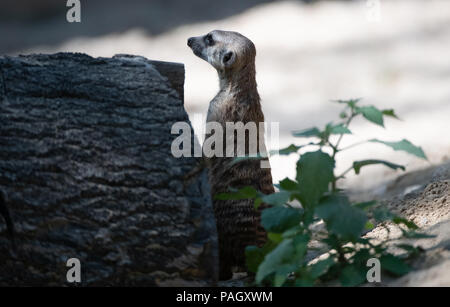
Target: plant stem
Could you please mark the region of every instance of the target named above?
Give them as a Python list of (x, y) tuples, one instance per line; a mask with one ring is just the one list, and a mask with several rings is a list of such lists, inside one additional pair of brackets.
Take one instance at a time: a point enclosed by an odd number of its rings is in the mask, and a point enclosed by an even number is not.
[[(337, 142), (332, 148), (333, 148), (333, 159), (339, 150), (340, 152), (339, 147), (340, 143), (344, 135), (344, 133), (341, 133)], [(346, 123), (345, 122), (345, 127), (348, 128), (351, 122), (356, 115), (352, 110), (352, 114), (349, 117)]]
[(336, 176), (336, 180), (344, 178), (345, 175), (353, 169), (353, 164), (352, 166), (345, 170), (342, 174), (337, 177)]
[[(332, 157), (334, 161), (335, 159), (336, 154), (340, 151), (339, 148), (340, 143), (343, 137), (344, 133), (341, 133), (336, 144), (336, 145), (329, 144), (333, 151)], [(344, 124), (346, 128), (348, 128), (351, 122), (356, 115), (352, 109), (352, 112), (345, 124)], [(332, 191), (335, 192), (336, 190), (336, 181), (342, 177), (340, 176), (336, 178), (335, 178), (332, 183)]]

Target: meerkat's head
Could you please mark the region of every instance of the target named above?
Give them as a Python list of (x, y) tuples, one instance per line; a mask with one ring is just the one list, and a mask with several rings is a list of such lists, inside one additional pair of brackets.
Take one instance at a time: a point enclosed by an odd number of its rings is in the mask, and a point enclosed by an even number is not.
[(189, 38), (187, 42), (188, 46), (193, 50), (194, 54), (211, 64), (215, 68), (220, 72), (233, 71), (237, 70), (249, 63), (254, 63), (254, 59), (256, 54), (254, 43), (244, 36), (236, 32), (215, 30), (205, 35)]

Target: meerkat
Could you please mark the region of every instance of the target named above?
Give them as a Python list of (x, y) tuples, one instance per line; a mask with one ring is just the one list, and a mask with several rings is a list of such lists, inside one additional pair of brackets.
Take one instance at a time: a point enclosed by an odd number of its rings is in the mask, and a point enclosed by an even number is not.
[[(233, 163), (234, 157), (219, 157), (205, 158), (205, 163), (208, 168), (214, 212), (217, 226), (219, 246), (219, 279), (223, 280), (232, 278), (233, 269), (245, 269), (245, 247), (251, 245), (262, 246), (266, 241), (266, 232), (260, 223), (261, 219), (261, 210), (268, 206), (263, 203), (256, 211), (253, 199), (241, 200), (218, 200), (213, 197), (219, 193), (230, 192), (230, 188), (238, 189), (247, 186), (251, 186), (265, 194), (270, 194), (274, 192), (270, 167), (261, 168), (261, 159), (247, 159), (237, 163)], [(225, 134), (227, 122), (246, 124), (253, 121), (258, 128), (258, 140), (257, 153), (265, 153), (264, 131), (259, 124), (264, 122), (264, 117), (261, 106), (255, 76), (255, 62), (256, 50), (253, 42), (244, 36), (236, 32), (214, 30), (206, 35), (189, 38), (187, 43), (195, 55), (206, 61), (216, 69), (218, 74), (220, 89), (209, 105), (207, 116), (207, 123), (214, 122), (220, 123)], [(248, 137), (245, 137), (245, 154), (249, 151)], [(269, 161), (265, 159), (268, 166)]]

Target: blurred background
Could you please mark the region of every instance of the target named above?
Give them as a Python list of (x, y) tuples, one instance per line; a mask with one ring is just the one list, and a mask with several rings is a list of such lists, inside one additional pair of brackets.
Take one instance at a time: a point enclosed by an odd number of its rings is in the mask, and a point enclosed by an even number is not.
[[(402, 120), (386, 119), (385, 129), (362, 120), (356, 120), (351, 128), (354, 134), (343, 139), (342, 146), (374, 137), (388, 141), (398, 141), (405, 138), (422, 147), (429, 158), (428, 162), (394, 151), (379, 144), (369, 144), (346, 151), (338, 158), (338, 172), (347, 168), (355, 159), (378, 158), (406, 165), (408, 172), (444, 162), (450, 157), (450, 0), (273, 1), (265, 0), (236, 0), (220, 1), (194, 0), (107, 0), (81, 0), (81, 23), (67, 23), (66, 18), (66, 0), (1, 0), (0, 5), (0, 54), (54, 53), (60, 51), (83, 52), (96, 57), (125, 53), (144, 56), (150, 59), (184, 63), (186, 70), (185, 93), (185, 106), (196, 128), (202, 124), (199, 115), (206, 114), (209, 102), (219, 89), (216, 72), (205, 62), (194, 56), (186, 44), (187, 37), (202, 35), (214, 29), (238, 31), (251, 39), (257, 47), (257, 82), (267, 122), (279, 122), (280, 134), (279, 143), (268, 141), (269, 148), (283, 147), (292, 143), (299, 144), (307, 141), (291, 137), (291, 131), (315, 126), (322, 127), (329, 121), (338, 121), (340, 106), (330, 100), (363, 97), (362, 104), (374, 105), (379, 108), (394, 108)], [(378, 165), (363, 170), (362, 176), (349, 175), (344, 185), (357, 190), (372, 188), (400, 174)], [(272, 171), (275, 181), (295, 176), (295, 163), (298, 157), (292, 155), (288, 157), (271, 157)]]

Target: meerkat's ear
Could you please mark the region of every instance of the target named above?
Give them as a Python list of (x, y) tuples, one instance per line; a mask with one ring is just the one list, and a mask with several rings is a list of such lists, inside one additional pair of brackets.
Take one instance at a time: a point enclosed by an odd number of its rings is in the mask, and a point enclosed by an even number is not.
[(225, 66), (229, 66), (233, 64), (235, 60), (236, 57), (234, 52), (232, 51), (227, 51), (223, 53), (222, 58), (222, 64)]

